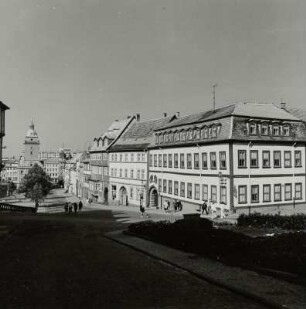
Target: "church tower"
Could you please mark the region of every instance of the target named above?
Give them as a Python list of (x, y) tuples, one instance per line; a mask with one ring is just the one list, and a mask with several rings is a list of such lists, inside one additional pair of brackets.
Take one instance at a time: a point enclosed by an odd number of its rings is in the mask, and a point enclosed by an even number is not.
[(34, 124), (32, 120), (30, 124), (25, 138), (24, 147), (24, 161), (38, 161), (39, 159), (39, 150), (40, 142), (37, 134), (34, 128)]

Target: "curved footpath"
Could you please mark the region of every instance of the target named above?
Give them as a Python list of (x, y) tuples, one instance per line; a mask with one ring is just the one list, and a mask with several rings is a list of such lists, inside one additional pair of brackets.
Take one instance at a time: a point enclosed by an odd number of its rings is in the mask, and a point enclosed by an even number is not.
[(251, 271), (235, 267), (225, 265), (219, 262), (215, 261), (193, 254), (184, 252), (131, 235), (120, 231), (105, 234), (107, 238), (134, 249), (152, 257), (184, 270), (200, 278), (255, 300), (266, 305), (271, 308), (283, 308), (302, 309), (306, 308), (306, 288), (298, 285), (283, 281)]

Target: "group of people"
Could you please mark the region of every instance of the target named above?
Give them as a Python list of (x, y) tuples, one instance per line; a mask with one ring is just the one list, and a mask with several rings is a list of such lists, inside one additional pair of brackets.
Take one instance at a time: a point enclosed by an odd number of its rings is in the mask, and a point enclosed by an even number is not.
[[(177, 200), (175, 202), (174, 200), (173, 207), (174, 211), (182, 211), (183, 207), (182, 203), (180, 202), (182, 201)], [(169, 200), (165, 200), (163, 204), (163, 207), (166, 212), (171, 210), (171, 205)]]
[(65, 207), (64, 205), (65, 212), (69, 213), (69, 214), (73, 212), (74, 210), (74, 213), (78, 213), (77, 212), (82, 210), (83, 206), (83, 204), (81, 200), (80, 199), (79, 203), (75, 202), (74, 203), (70, 202), (66, 202)]

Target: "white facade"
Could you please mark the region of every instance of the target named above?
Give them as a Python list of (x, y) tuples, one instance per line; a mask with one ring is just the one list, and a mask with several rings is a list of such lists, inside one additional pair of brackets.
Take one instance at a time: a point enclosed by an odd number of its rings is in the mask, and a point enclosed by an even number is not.
[(109, 158), (109, 163), (110, 179), (109, 177), (110, 202), (119, 205), (140, 205), (141, 199), (144, 206), (147, 202), (146, 198), (147, 178), (148, 169), (147, 154), (144, 150), (139, 152), (124, 152), (110, 153)]

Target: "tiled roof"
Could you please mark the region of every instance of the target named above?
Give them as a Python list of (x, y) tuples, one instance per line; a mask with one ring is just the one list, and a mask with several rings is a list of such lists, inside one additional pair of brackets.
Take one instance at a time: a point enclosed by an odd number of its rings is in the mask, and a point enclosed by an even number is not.
[(153, 140), (154, 131), (160, 127), (161, 127), (172, 121), (175, 117), (173, 114), (172, 116), (164, 117), (156, 119), (146, 121), (138, 122), (133, 123), (123, 134), (110, 148), (111, 151), (118, 150), (145, 149)]
[(243, 116), (253, 118), (265, 118), (285, 120), (298, 121), (299, 119), (285, 110), (278, 107), (273, 104), (265, 103), (258, 103), (240, 102), (216, 109), (216, 111), (210, 110), (189, 115), (179, 118), (164, 126), (159, 129), (164, 129), (174, 127), (190, 124), (213, 120), (230, 116)]
[(295, 108), (286, 108), (287, 111), (297, 118), (305, 122), (306, 122), (306, 111), (305, 109)]

